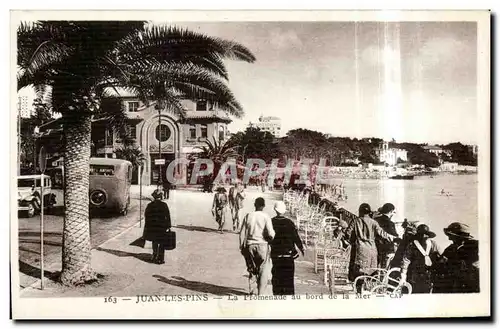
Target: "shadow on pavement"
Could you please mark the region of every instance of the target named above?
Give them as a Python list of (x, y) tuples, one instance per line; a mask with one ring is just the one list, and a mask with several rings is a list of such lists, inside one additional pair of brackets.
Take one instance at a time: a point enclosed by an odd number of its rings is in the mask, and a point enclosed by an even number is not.
[[(19, 243), (30, 244), (35, 244), (40, 245), (40, 240), (36, 239), (19, 239)], [(56, 242), (52, 241), (44, 240), (44, 245), (54, 246), (58, 246), (60, 247), (62, 246), (62, 242), (60, 241)]]
[[(38, 237), (40, 236), (40, 232), (28, 231), (22, 231), (20, 230), (18, 235), (20, 236), (18, 237), (24, 237), (33, 236)], [(44, 231), (44, 236), (62, 236), (62, 232), (52, 232)]]
[(92, 208), (90, 209), (89, 210), (89, 218), (92, 219), (100, 219), (104, 220), (109, 219), (114, 220), (118, 217), (123, 216), (116, 211), (117, 210), (107, 209), (102, 209)]
[(217, 229), (213, 228), (209, 228), (197, 226), (179, 225), (175, 225), (177, 226), (173, 226), (173, 227), (190, 231), (208, 232), (212, 232), (217, 233), (218, 231)]
[(227, 287), (215, 285), (207, 283), (195, 281), (190, 281), (185, 279), (181, 277), (174, 276), (169, 279), (163, 276), (159, 275), (154, 275), (152, 276), (161, 282), (175, 286), (181, 287), (187, 289), (198, 292), (222, 296), (226, 295), (244, 295), (248, 294), (245, 291)]
[[(19, 261), (19, 271), (24, 274), (32, 277), (38, 279), (40, 279), (41, 275), (41, 271), (40, 268), (31, 265), (21, 261)], [(52, 272), (50, 271), (44, 270), (44, 277), (53, 281), (57, 281), (58, 278), (61, 272), (57, 271)]]
[(118, 250), (108, 249), (99, 247), (94, 250), (102, 251), (119, 257), (133, 257), (140, 260), (144, 262), (151, 263), (151, 256), (153, 256), (149, 253), (132, 253)]

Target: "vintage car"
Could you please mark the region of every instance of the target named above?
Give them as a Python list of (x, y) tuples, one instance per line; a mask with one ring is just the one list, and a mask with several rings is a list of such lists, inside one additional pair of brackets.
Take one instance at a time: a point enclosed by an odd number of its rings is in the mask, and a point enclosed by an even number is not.
[(41, 179), (44, 178), (43, 197), (43, 204), (44, 208), (52, 208), (56, 203), (56, 197), (51, 190), (51, 178), (47, 175), (26, 175), (17, 177), (18, 201), (18, 211), (25, 213), (28, 217), (32, 217), (36, 214), (40, 212), (42, 204), (41, 199), (42, 192), (41, 185)]
[(126, 215), (128, 211), (130, 203), (130, 190), (132, 174), (132, 165), (129, 161), (109, 158), (90, 158), (90, 181), (89, 192), (90, 206), (93, 211), (116, 211), (122, 215)]

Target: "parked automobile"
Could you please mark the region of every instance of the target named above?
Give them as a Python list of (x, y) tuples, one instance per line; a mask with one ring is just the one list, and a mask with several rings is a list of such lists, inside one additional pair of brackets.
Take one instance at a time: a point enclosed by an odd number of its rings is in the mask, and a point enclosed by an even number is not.
[(90, 158), (90, 173), (89, 196), (91, 209), (96, 210), (108, 210), (115, 211), (123, 215), (128, 213), (130, 202), (130, 190), (132, 175), (132, 165), (129, 161), (117, 159), (103, 158)]
[(26, 213), (27, 217), (32, 217), (41, 211), (41, 197), (42, 193), (41, 184), (42, 176), (44, 180), (43, 194), (44, 208), (52, 208), (55, 203), (56, 205), (56, 196), (52, 192), (51, 178), (47, 175), (26, 175), (24, 176), (18, 176), (17, 179), (18, 205), (18, 211)]

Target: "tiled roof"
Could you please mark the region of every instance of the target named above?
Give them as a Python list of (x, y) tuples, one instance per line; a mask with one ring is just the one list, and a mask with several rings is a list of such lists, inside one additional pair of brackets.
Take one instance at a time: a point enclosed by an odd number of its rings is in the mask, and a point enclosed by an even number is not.
[(233, 121), (226, 115), (217, 113), (211, 111), (195, 112), (197, 111), (193, 112), (188, 111), (187, 113), (186, 111), (186, 119), (217, 119), (221, 121), (229, 122)]

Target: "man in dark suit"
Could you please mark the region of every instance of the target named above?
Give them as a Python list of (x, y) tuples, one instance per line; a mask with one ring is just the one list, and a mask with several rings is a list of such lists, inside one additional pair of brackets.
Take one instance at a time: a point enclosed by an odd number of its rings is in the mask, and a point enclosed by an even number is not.
[(153, 249), (152, 262), (158, 264), (165, 264), (164, 255), (165, 248), (162, 242), (165, 241), (166, 231), (171, 228), (171, 220), (168, 205), (161, 200), (162, 196), (162, 192), (156, 188), (152, 195), (154, 199), (151, 203), (148, 204), (145, 210), (145, 224), (143, 234), (143, 238), (148, 241), (151, 241)]
[(169, 198), (170, 191), (172, 187), (172, 183), (170, 181), (167, 176), (167, 169), (165, 169), (162, 182), (163, 192), (164, 194), (163, 196), (167, 201)]

